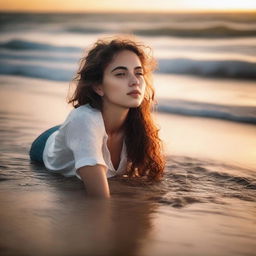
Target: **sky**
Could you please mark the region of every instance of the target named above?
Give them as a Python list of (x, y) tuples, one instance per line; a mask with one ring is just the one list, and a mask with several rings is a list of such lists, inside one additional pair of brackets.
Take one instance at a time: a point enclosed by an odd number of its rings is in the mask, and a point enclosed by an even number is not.
[(148, 12), (155, 11), (162, 11), (166, 12), (170, 11), (243, 11), (248, 11), (252, 10), (256, 11), (256, 0), (216, 0), (212, 1), (202, 0), (134, 0), (64, 0), (8, 0), (0, 0), (0, 11), (21, 11), (44, 12), (91, 12), (95, 11), (102, 12), (125, 12), (130, 11), (137, 12), (144, 11)]

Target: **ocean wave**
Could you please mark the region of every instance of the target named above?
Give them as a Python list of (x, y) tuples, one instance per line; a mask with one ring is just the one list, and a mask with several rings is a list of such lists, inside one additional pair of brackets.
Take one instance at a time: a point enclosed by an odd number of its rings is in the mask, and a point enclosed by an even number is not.
[(241, 29), (232, 27), (233, 26), (222, 24), (224, 25), (220, 25), (214, 26), (209, 24), (208, 27), (201, 28), (197, 27), (190, 27), (187, 24), (187, 28), (183, 27), (167, 26), (162, 26), (162, 28), (159, 24), (157, 28), (153, 23), (152, 26), (146, 27), (136, 28), (127, 26), (126, 28), (117, 27), (113, 26), (99, 28), (99, 27), (70, 26), (65, 28), (61, 31), (72, 33), (84, 34), (109, 33), (117, 32), (123, 33), (125, 29), (126, 32), (144, 36), (167, 36), (189, 38), (222, 38), (245, 37), (256, 37), (256, 29), (252, 28)]
[(190, 101), (170, 99), (159, 99), (158, 104), (157, 111), (181, 115), (194, 116), (221, 119), (239, 122), (247, 123), (256, 124), (256, 107), (250, 106), (239, 106), (227, 105), (213, 104), (201, 102)]
[(73, 33), (86, 34), (92, 34), (103, 33), (107, 31), (106, 29), (103, 29), (95, 27), (96, 28), (88, 27), (75, 26), (71, 26), (64, 29), (65, 32)]
[[(243, 61), (217, 61), (195, 60), (179, 58), (180, 59), (159, 59), (159, 67), (156, 73), (179, 74), (189, 74), (207, 77), (211, 77), (216, 78), (220, 77), (229, 78), (233, 78), (250, 79), (255, 80), (256, 76), (256, 63), (254, 63)], [(17, 54), (0, 52), (0, 59), (2, 63), (0, 70), (0, 74), (17, 74), (32, 77), (38, 77), (38, 73), (40, 73), (40, 77), (46, 79), (52, 79), (53, 75), (50, 73), (57, 73), (64, 74), (64, 78), (58, 75), (59, 81), (64, 81), (67, 77), (65, 74), (66, 70), (61, 70), (59, 63), (64, 64), (66, 63), (77, 68), (79, 57), (70, 57), (66, 55), (60, 55), (60, 56), (48, 54), (43, 55), (36, 53), (32, 55), (30, 54)], [(43, 64), (31, 65), (31, 61), (36, 61)], [(20, 63), (11, 63), (17, 59)], [(45, 73), (39, 72), (40, 69), (44, 69)], [(56, 68), (51, 65), (56, 62)], [(67, 73), (71, 73), (70, 69)], [(47, 62), (52, 64), (47, 64)]]
[(189, 74), (210, 77), (220, 77), (235, 78), (252, 79), (256, 79), (256, 63), (236, 60), (196, 60), (185, 58), (176, 58), (172, 59), (158, 59), (159, 65), (158, 72), (161, 73), (187, 74)]
[(184, 28), (166, 27), (162, 27), (151, 29), (134, 29), (133, 32), (140, 35), (149, 36), (166, 36), (181, 37), (194, 38), (192, 37), (201, 38), (201, 37), (208, 38), (217, 38), (240, 37), (255, 37), (256, 35), (256, 29), (243, 29), (233, 28), (229, 26), (225, 25), (220, 25), (218, 26), (211, 26), (204, 28)]
[(49, 44), (34, 42), (29, 41), (25, 40), (14, 39), (3, 43), (0, 43), (0, 49), (20, 50), (36, 50), (41, 51), (68, 52), (81, 52), (81, 48), (77, 47), (65, 46), (56, 46)]
[[(250, 79), (256, 79), (256, 63), (247, 61), (237, 60), (200, 60), (185, 58), (168, 58), (164, 59), (158, 59), (159, 67), (157, 72), (161, 73), (176, 74), (189, 74), (210, 77), (218, 77)], [(22, 40), (11, 40), (0, 44), (0, 50), (3, 49), (0, 53), (0, 59), (5, 59), (30, 60), (47, 61), (62, 62), (75, 63), (78, 61), (82, 54), (83, 49), (78, 47), (64, 46), (57, 46), (44, 43), (40, 43)], [(33, 54), (26, 54), (25, 51), (33, 52)], [(53, 54), (54, 53), (65, 53), (61, 55)], [(7, 50), (8, 52), (3, 52)], [(73, 56), (69, 55), (73, 54)]]
[(50, 66), (49, 67), (41, 65), (29, 64), (24, 64), (6, 63), (0, 62), (0, 74), (5, 75), (12, 75), (28, 77), (46, 79), (46, 80), (63, 81), (69, 81), (71, 80), (74, 73), (73, 70), (67, 68), (59, 67), (54, 67), (54, 68)]
[(56, 55), (52, 54), (50, 55), (43, 53), (26, 54), (27, 52), (24, 54), (17, 54), (10, 53), (0, 52), (0, 59), (11, 60), (31, 61), (33, 61), (50, 62), (63, 63), (74, 63), (74, 64), (78, 61), (79, 57), (69, 57), (65, 55)]
[[(159, 68), (156, 73), (177, 74), (189, 74), (206, 77), (221, 78), (230, 78), (249, 79), (254, 80), (256, 77), (256, 63), (245, 62), (241, 61), (200, 61), (185, 59), (171, 59), (167, 60), (159, 60)], [(0, 53), (0, 59), (5, 60), (19, 60), (24, 61), (24, 65), (28, 65), (29, 65), (29, 61), (50, 62), (56, 62), (56, 66), (59, 63), (73, 63), (75, 67), (78, 62), (79, 58), (61, 56), (61, 57), (49, 55), (42, 56), (40, 55), (19, 55), (21, 56), (10, 54)], [(0, 67), (3, 72), (8, 72), (8, 65), (13, 65), (5, 63), (5, 67)], [(26, 66), (25, 66), (21, 69), (26, 69)]]

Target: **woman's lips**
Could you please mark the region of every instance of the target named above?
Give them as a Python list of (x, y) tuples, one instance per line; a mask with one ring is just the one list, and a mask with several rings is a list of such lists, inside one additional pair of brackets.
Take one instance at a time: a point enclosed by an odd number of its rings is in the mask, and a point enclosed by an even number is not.
[(136, 90), (133, 90), (126, 94), (128, 95), (134, 97), (132, 98), (136, 98), (140, 97), (141, 94), (139, 90), (135, 89)]
[(139, 93), (135, 92), (137, 93), (131, 93), (127, 95), (134, 97), (132, 98), (138, 98), (140, 95), (140, 93)]

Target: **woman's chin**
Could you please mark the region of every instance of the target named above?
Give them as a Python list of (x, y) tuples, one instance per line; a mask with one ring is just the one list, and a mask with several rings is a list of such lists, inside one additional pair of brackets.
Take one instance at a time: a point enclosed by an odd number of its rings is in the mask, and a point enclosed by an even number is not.
[(141, 102), (135, 102), (130, 104), (129, 103), (129, 108), (136, 108), (140, 106), (141, 104)]

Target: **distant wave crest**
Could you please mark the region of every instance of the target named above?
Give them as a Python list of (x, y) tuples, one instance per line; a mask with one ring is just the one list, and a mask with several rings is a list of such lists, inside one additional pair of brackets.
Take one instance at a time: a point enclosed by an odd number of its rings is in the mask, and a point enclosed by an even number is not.
[(37, 78), (50, 80), (59, 81), (70, 81), (72, 78), (73, 72), (71, 69), (63, 68), (56, 67), (56, 68), (39, 65), (25, 64), (27, 65), (15, 64), (12, 63), (6, 64), (0, 62), (0, 74), (7, 75), (16, 75), (20, 76)]
[(213, 104), (201, 102), (190, 101), (170, 99), (159, 99), (158, 111), (163, 112), (182, 115), (195, 116), (214, 118), (247, 123), (256, 124), (256, 107), (248, 106), (240, 106)]
[[(191, 28), (183, 28), (172, 26), (174, 27), (156, 27), (152, 26), (151, 28), (141, 28), (139, 29), (126, 27), (127, 32), (145, 36), (170, 36), (174, 37), (197, 38), (215, 38), (250, 37), (256, 37), (256, 29), (249, 29), (251, 28), (243, 29), (234, 28), (224, 24), (222, 25), (214, 26), (210, 26), (203, 28), (189, 27)], [(117, 29), (111, 29), (92, 27), (75, 26), (65, 27), (64, 30), (66, 32), (73, 33), (86, 34), (90, 33), (91, 34), (98, 33), (113, 32), (124, 32)]]
[[(167, 59), (158, 59), (159, 65), (157, 72), (171, 74), (189, 74), (210, 77), (218, 77), (250, 79), (256, 79), (256, 63), (247, 61), (237, 60), (199, 60), (187, 58), (169, 58)], [(5, 52), (0, 52), (0, 59), (7, 59), (28, 60), (49, 61), (71, 63), (76, 63), (80, 58), (83, 49), (78, 47), (64, 46), (59, 46), (22, 40), (11, 40), (0, 44), (0, 49), (6, 49), (14, 52), (7, 53)], [(69, 53), (77, 54), (77, 58), (68, 56)], [(29, 54), (26, 55), (25, 51), (34, 51), (33, 55)], [(36, 52), (36, 51), (44, 53), (45, 52), (50, 53), (43, 56)], [(58, 56), (51, 54), (53, 52), (58, 53), (66, 53)], [(16, 51), (24, 52), (20, 54)]]
[(14, 39), (3, 43), (0, 43), (0, 49), (20, 50), (31, 50), (50, 51), (69, 51), (74, 52), (81, 51), (81, 48), (77, 47), (61, 46), (56, 46), (49, 44), (33, 42), (25, 40)]
[(237, 78), (252, 79), (256, 79), (256, 63), (254, 62), (239, 61), (233, 60), (196, 60), (185, 58), (177, 58), (173, 59), (159, 59), (159, 67), (158, 72), (161, 73), (187, 74), (197, 75), (211, 77), (220, 77)]
[(226, 25), (221, 25), (217, 26), (213, 26), (204, 28), (186, 28), (164, 27), (149, 29), (140, 29), (134, 30), (134, 32), (140, 35), (151, 36), (164, 36), (185, 37), (191, 37), (191, 38), (195, 37), (216, 38), (237, 37), (255, 37), (256, 35), (256, 29), (243, 29), (233, 28)]

